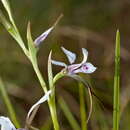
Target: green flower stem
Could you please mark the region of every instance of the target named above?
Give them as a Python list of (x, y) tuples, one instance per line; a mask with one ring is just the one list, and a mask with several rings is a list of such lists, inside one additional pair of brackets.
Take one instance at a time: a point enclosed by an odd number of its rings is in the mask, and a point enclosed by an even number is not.
[(61, 71), (60, 73), (59, 71), (58, 75), (57, 73), (53, 79), (53, 84), (56, 84), (57, 81), (63, 77), (67, 75), (65, 73)]
[(33, 63), (35, 62), (31, 60), (32, 65), (35, 72), (41, 85), (41, 86), (45, 93), (47, 92), (47, 88), (42, 75), (39, 69), (37, 64)]
[(116, 37), (116, 41), (115, 56), (115, 69), (114, 84), (114, 94), (113, 109), (113, 130), (119, 130), (119, 125), (120, 111), (120, 35), (118, 30), (117, 32)]
[(10, 100), (6, 91), (5, 86), (1, 79), (0, 80), (0, 90), (5, 103), (9, 112), (11, 118), (13, 122), (17, 128), (20, 128), (20, 125), (16, 117), (16, 115)]
[(53, 77), (52, 66), (51, 59), (52, 51), (51, 51), (48, 58), (48, 75), (49, 85), (50, 89), (52, 92), (50, 99), (48, 103), (49, 103), (50, 113), (51, 111), (52, 120), (54, 125), (54, 129), (56, 130), (60, 130), (60, 127), (58, 121), (57, 113), (56, 109), (55, 94), (55, 87), (53, 81)]
[(56, 109), (55, 101), (55, 97), (53, 94), (48, 102), (51, 115), (54, 126), (54, 129), (56, 130), (60, 130), (59, 124), (58, 121)]
[(80, 110), (81, 122), (81, 126), (82, 130), (87, 130), (87, 126), (86, 119), (87, 121), (86, 113), (85, 104), (84, 95), (85, 97), (84, 90), (85, 90), (83, 84), (81, 83), (79, 83), (79, 90), (80, 104)]
[[(54, 92), (55, 94), (54, 86), (53, 88), (53, 95), (51, 95), (51, 97), (48, 102), (49, 107), (52, 119), (54, 125), (54, 129), (56, 130), (60, 130), (59, 127), (57, 116), (55, 102), (55, 97)], [(37, 64), (35, 60), (33, 59), (31, 59), (31, 62), (33, 66), (35, 72), (42, 87), (45, 93), (47, 92), (47, 88), (42, 76)]]
[[(57, 116), (56, 109), (55, 110), (56, 106), (55, 108), (55, 103), (54, 99), (55, 95), (52, 95), (48, 102), (49, 107), (52, 119), (54, 125), (54, 129), (56, 130), (60, 130), (59, 127)], [(33, 64), (33, 67), (35, 71), (41, 85), (45, 93), (47, 92), (47, 88), (42, 76), (38, 67), (36, 64)], [(54, 93), (54, 90), (53, 91)]]

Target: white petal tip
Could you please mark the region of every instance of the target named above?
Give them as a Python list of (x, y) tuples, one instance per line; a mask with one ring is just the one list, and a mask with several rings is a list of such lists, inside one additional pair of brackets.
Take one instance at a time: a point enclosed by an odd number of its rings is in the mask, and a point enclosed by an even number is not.
[(50, 28), (41, 34), (40, 36), (36, 38), (34, 42), (36, 45), (37, 46), (39, 46), (41, 42), (43, 42), (51, 31), (52, 31), (54, 27), (52, 27)]
[(83, 48), (82, 47), (83, 59), (82, 64), (86, 62), (88, 57), (88, 53), (87, 49)]
[(63, 62), (52, 60), (51, 59), (52, 64), (59, 66), (67, 67), (67, 65)]
[(75, 62), (76, 58), (76, 54), (68, 50), (63, 47), (61, 47), (62, 50), (66, 55), (71, 65), (72, 64)]

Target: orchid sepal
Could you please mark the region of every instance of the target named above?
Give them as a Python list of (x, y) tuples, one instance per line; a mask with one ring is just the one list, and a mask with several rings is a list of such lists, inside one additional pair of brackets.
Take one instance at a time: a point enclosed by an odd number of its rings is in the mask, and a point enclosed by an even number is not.
[(72, 64), (75, 62), (76, 58), (76, 54), (68, 50), (63, 47), (61, 47), (62, 51), (64, 52), (68, 59), (71, 65)]
[(65, 67), (66, 69), (67, 65), (63, 62), (58, 61), (54, 60), (51, 60), (52, 64), (59, 66)]

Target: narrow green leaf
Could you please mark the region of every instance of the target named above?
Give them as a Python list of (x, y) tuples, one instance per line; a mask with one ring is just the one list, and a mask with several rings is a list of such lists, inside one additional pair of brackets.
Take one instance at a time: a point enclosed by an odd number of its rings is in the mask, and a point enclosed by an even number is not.
[(8, 95), (6, 91), (5, 86), (2, 80), (1, 79), (0, 77), (0, 91), (1, 93), (7, 108), (11, 118), (16, 127), (19, 128), (20, 126), (20, 125), (16, 117), (16, 114), (14, 110)]
[(17, 28), (12, 25), (6, 18), (3, 14), (1, 10), (0, 11), (0, 21), (3, 25), (5, 28), (10, 34), (18, 43), (23, 50), (27, 57), (28, 57), (28, 51), (25, 46), (23, 41), (19, 33)]
[(50, 89), (52, 89), (53, 85), (53, 77), (52, 66), (51, 59), (52, 51), (51, 51), (48, 58), (48, 76)]
[(6, 10), (9, 17), (10, 21), (16, 30), (18, 31), (13, 18), (11, 10), (9, 1), (7, 0), (1, 0), (2, 3)]
[(113, 130), (119, 130), (119, 126), (120, 112), (120, 37), (119, 30), (117, 30), (116, 36), (116, 40), (115, 55), (115, 68), (114, 83), (114, 94), (113, 109)]
[(1, 10), (0, 11), (0, 21), (4, 26), (6, 29), (6, 30), (10, 30), (12, 27), (12, 26), (3, 14)]
[(7, 12), (9, 16), (9, 18), (12, 18), (11, 10), (9, 1), (7, 0), (1, 0), (1, 1)]
[(59, 97), (58, 102), (64, 114), (68, 120), (73, 130), (81, 130), (81, 129), (78, 123), (72, 114), (72, 113), (66, 103), (62, 97)]
[(28, 46), (30, 54), (30, 56), (34, 59), (32, 60), (36, 60), (36, 58), (37, 48), (36, 48), (32, 38), (30, 24), (30, 23), (29, 21), (27, 28), (27, 34)]
[(49, 85), (50, 89), (52, 92), (49, 103), (50, 107), (50, 111), (53, 116), (52, 115), (52, 119), (54, 126), (55, 129), (58, 130), (60, 129), (58, 121), (57, 112), (56, 108), (55, 95), (55, 87), (53, 83), (53, 79), (52, 64), (51, 59), (52, 51), (51, 51), (48, 58), (48, 75)]
[(34, 69), (37, 76), (44, 91), (45, 92), (47, 92), (47, 89), (46, 84), (40, 71), (38, 66), (37, 59), (37, 48), (36, 48), (31, 35), (30, 23), (28, 23), (27, 32), (28, 47), (29, 49), (29, 58), (32, 64)]
[(81, 83), (79, 83), (79, 91), (80, 105), (80, 112), (81, 122), (81, 126), (82, 130), (87, 130), (87, 126), (86, 119), (87, 121), (86, 113), (85, 102), (84, 95), (85, 97), (84, 89), (85, 91), (83, 84)]

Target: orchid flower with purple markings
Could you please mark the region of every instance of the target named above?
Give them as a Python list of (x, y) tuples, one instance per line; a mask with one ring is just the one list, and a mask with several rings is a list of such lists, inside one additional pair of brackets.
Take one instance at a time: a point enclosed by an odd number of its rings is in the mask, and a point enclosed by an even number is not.
[(40, 35), (40, 36), (36, 38), (34, 42), (36, 46), (39, 46), (41, 42), (42, 42), (46, 39), (48, 35), (54, 28), (53, 26), (51, 27)]
[[(27, 130), (23, 128), (16, 129), (15, 127), (8, 117), (0, 116), (0, 122), (1, 130)], [(51, 93), (51, 90), (49, 90), (44, 96), (31, 107), (27, 115), (27, 119), (29, 119), (31, 114), (35, 109), (35, 108), (41, 104), (42, 103), (50, 99), (49, 98), (49, 97)]]
[(82, 62), (78, 64), (72, 64), (75, 62), (76, 58), (76, 54), (68, 50), (63, 47), (61, 47), (61, 48), (67, 57), (69, 61), (70, 65), (68, 65), (63, 62), (52, 60), (52, 64), (64, 67), (67, 71), (67, 74), (74, 75), (72, 74), (83, 73), (93, 73), (96, 69), (96, 67), (90, 63), (88, 62), (87, 61), (88, 55), (88, 51), (84, 48), (82, 48), (83, 58)]

